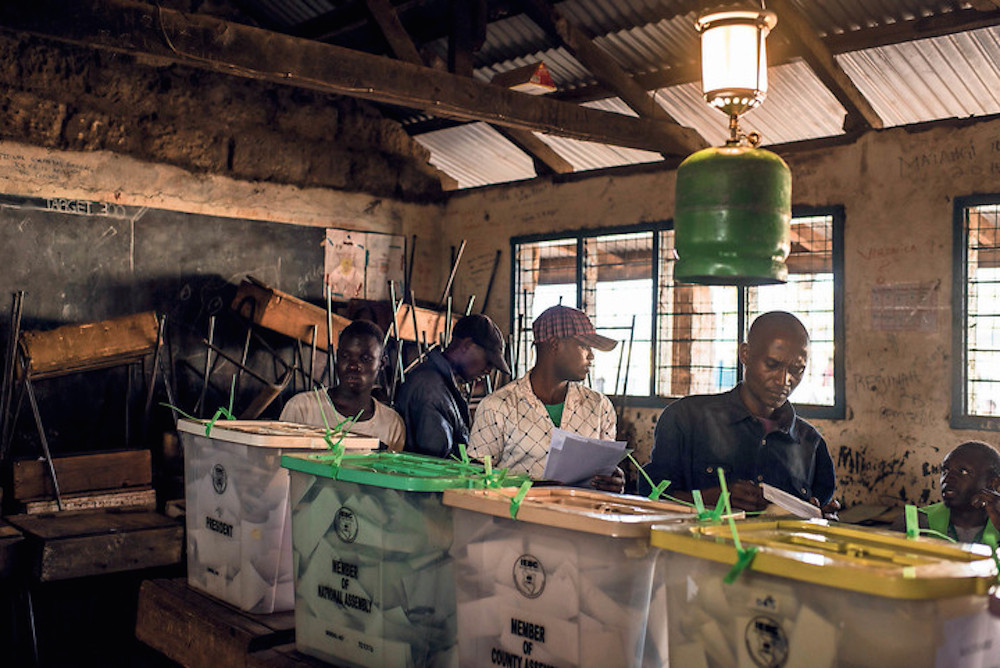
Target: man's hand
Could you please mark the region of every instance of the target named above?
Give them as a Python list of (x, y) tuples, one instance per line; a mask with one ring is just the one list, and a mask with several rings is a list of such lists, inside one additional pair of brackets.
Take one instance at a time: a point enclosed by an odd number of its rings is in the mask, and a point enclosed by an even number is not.
[(820, 507), (824, 518), (831, 521), (839, 521), (838, 512), (842, 507), (838, 500), (834, 499), (825, 505), (821, 506), (819, 500), (815, 497), (810, 497), (809, 502), (815, 506)]
[(592, 487), (598, 490), (610, 492), (621, 493), (624, 491), (625, 483), (625, 476), (624, 471), (619, 467), (617, 467), (611, 476), (594, 476), (590, 483)]
[(977, 508), (981, 508), (985, 510), (990, 521), (995, 528), (1000, 528), (1000, 493), (990, 488), (984, 488), (974, 495), (971, 504)]
[[(762, 488), (750, 481), (738, 480), (730, 482), (727, 486), (730, 494), (730, 505), (735, 510), (742, 510), (751, 512), (764, 510), (769, 503), (763, 496)], [(716, 505), (721, 494), (721, 486), (702, 490), (702, 497), (706, 507), (710, 509)]]

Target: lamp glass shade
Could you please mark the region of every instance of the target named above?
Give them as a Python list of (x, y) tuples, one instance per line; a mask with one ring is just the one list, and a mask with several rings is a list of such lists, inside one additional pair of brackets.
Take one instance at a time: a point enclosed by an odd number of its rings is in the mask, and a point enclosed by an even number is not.
[(772, 12), (735, 10), (704, 15), (698, 19), (697, 28), (701, 31), (703, 92), (707, 102), (730, 115), (739, 115), (760, 104), (767, 94), (766, 36), (777, 20)]

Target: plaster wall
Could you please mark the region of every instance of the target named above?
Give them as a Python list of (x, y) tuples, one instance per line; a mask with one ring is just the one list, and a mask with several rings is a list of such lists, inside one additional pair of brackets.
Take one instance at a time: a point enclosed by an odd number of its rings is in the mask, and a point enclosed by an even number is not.
[[(937, 470), (944, 453), (963, 440), (977, 438), (1000, 445), (1000, 433), (950, 429), (952, 236), (953, 197), (1000, 191), (1000, 119), (975, 122), (955, 122), (920, 128), (869, 132), (850, 144), (823, 148), (785, 147), (780, 151), (793, 173), (793, 204), (845, 206), (845, 241), (846, 419), (814, 421), (826, 437), (837, 468), (841, 498), (847, 504), (937, 500)], [(674, 170), (606, 173), (589, 178), (545, 180), (461, 192), (449, 200), (445, 220), (445, 245), (467, 240), (466, 269), (456, 280), (457, 299), (483, 294), (495, 251), (502, 250), (501, 264), (487, 311), (505, 329), (509, 329), (510, 237), (527, 234), (633, 224), (673, 217)], [(880, 331), (872, 321), (872, 289), (914, 284), (927, 288), (933, 323), (926, 331)], [(647, 458), (659, 408), (628, 408), (624, 413), (640, 457)]]
[(217, 174), (192, 172), (176, 166), (151, 163), (108, 151), (73, 152), (51, 149), (0, 139), (0, 192), (20, 196), (104, 202), (166, 209), (192, 213), (320, 227), (330, 227), (419, 237), (416, 262), (427, 269), (412, 274), (417, 295), (436, 293), (445, 279), (438, 258), (442, 256), (439, 229), (443, 206), (436, 204), (406, 202), (361, 193), (260, 182), (243, 181)]

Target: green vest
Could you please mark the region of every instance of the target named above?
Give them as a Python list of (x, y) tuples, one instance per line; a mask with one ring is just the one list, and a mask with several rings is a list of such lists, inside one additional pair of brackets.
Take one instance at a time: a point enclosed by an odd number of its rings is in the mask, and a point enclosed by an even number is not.
[[(950, 510), (942, 501), (920, 509), (927, 517), (929, 528), (943, 535), (949, 536), (957, 540), (957, 535), (950, 519)], [(1000, 542), (1000, 534), (989, 519), (984, 527), (975, 538), (973, 542), (984, 544), (989, 546), (995, 550)]]

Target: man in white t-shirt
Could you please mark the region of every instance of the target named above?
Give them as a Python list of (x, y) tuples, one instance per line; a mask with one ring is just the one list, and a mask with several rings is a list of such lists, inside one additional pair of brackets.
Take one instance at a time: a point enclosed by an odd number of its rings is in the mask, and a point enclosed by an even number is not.
[(403, 449), (405, 438), (405, 427), (401, 418), (393, 409), (373, 398), (372, 393), (376, 377), (384, 362), (383, 349), (384, 334), (373, 322), (358, 320), (348, 325), (339, 335), (336, 356), (337, 385), (326, 391), (310, 391), (297, 394), (288, 401), (280, 415), (280, 420), (324, 427), (323, 414), (331, 428), (349, 417), (360, 416), (350, 428), (350, 434), (378, 438), (389, 450), (397, 452)]
[[(535, 479), (543, 476), (554, 427), (588, 437), (612, 440), (616, 438), (617, 420), (613, 405), (607, 397), (581, 384), (586, 377), (594, 357), (592, 348), (608, 352), (616, 346), (616, 341), (598, 334), (588, 316), (580, 310), (559, 305), (545, 310), (532, 324), (537, 355), (536, 363), (529, 373), (487, 396), (478, 406), (469, 440), (468, 453), (477, 459), (489, 455), (496, 466), (517, 474), (527, 473)], [(618, 468), (612, 476), (594, 476), (590, 483), (592, 487), (606, 491), (622, 492), (625, 474)]]

